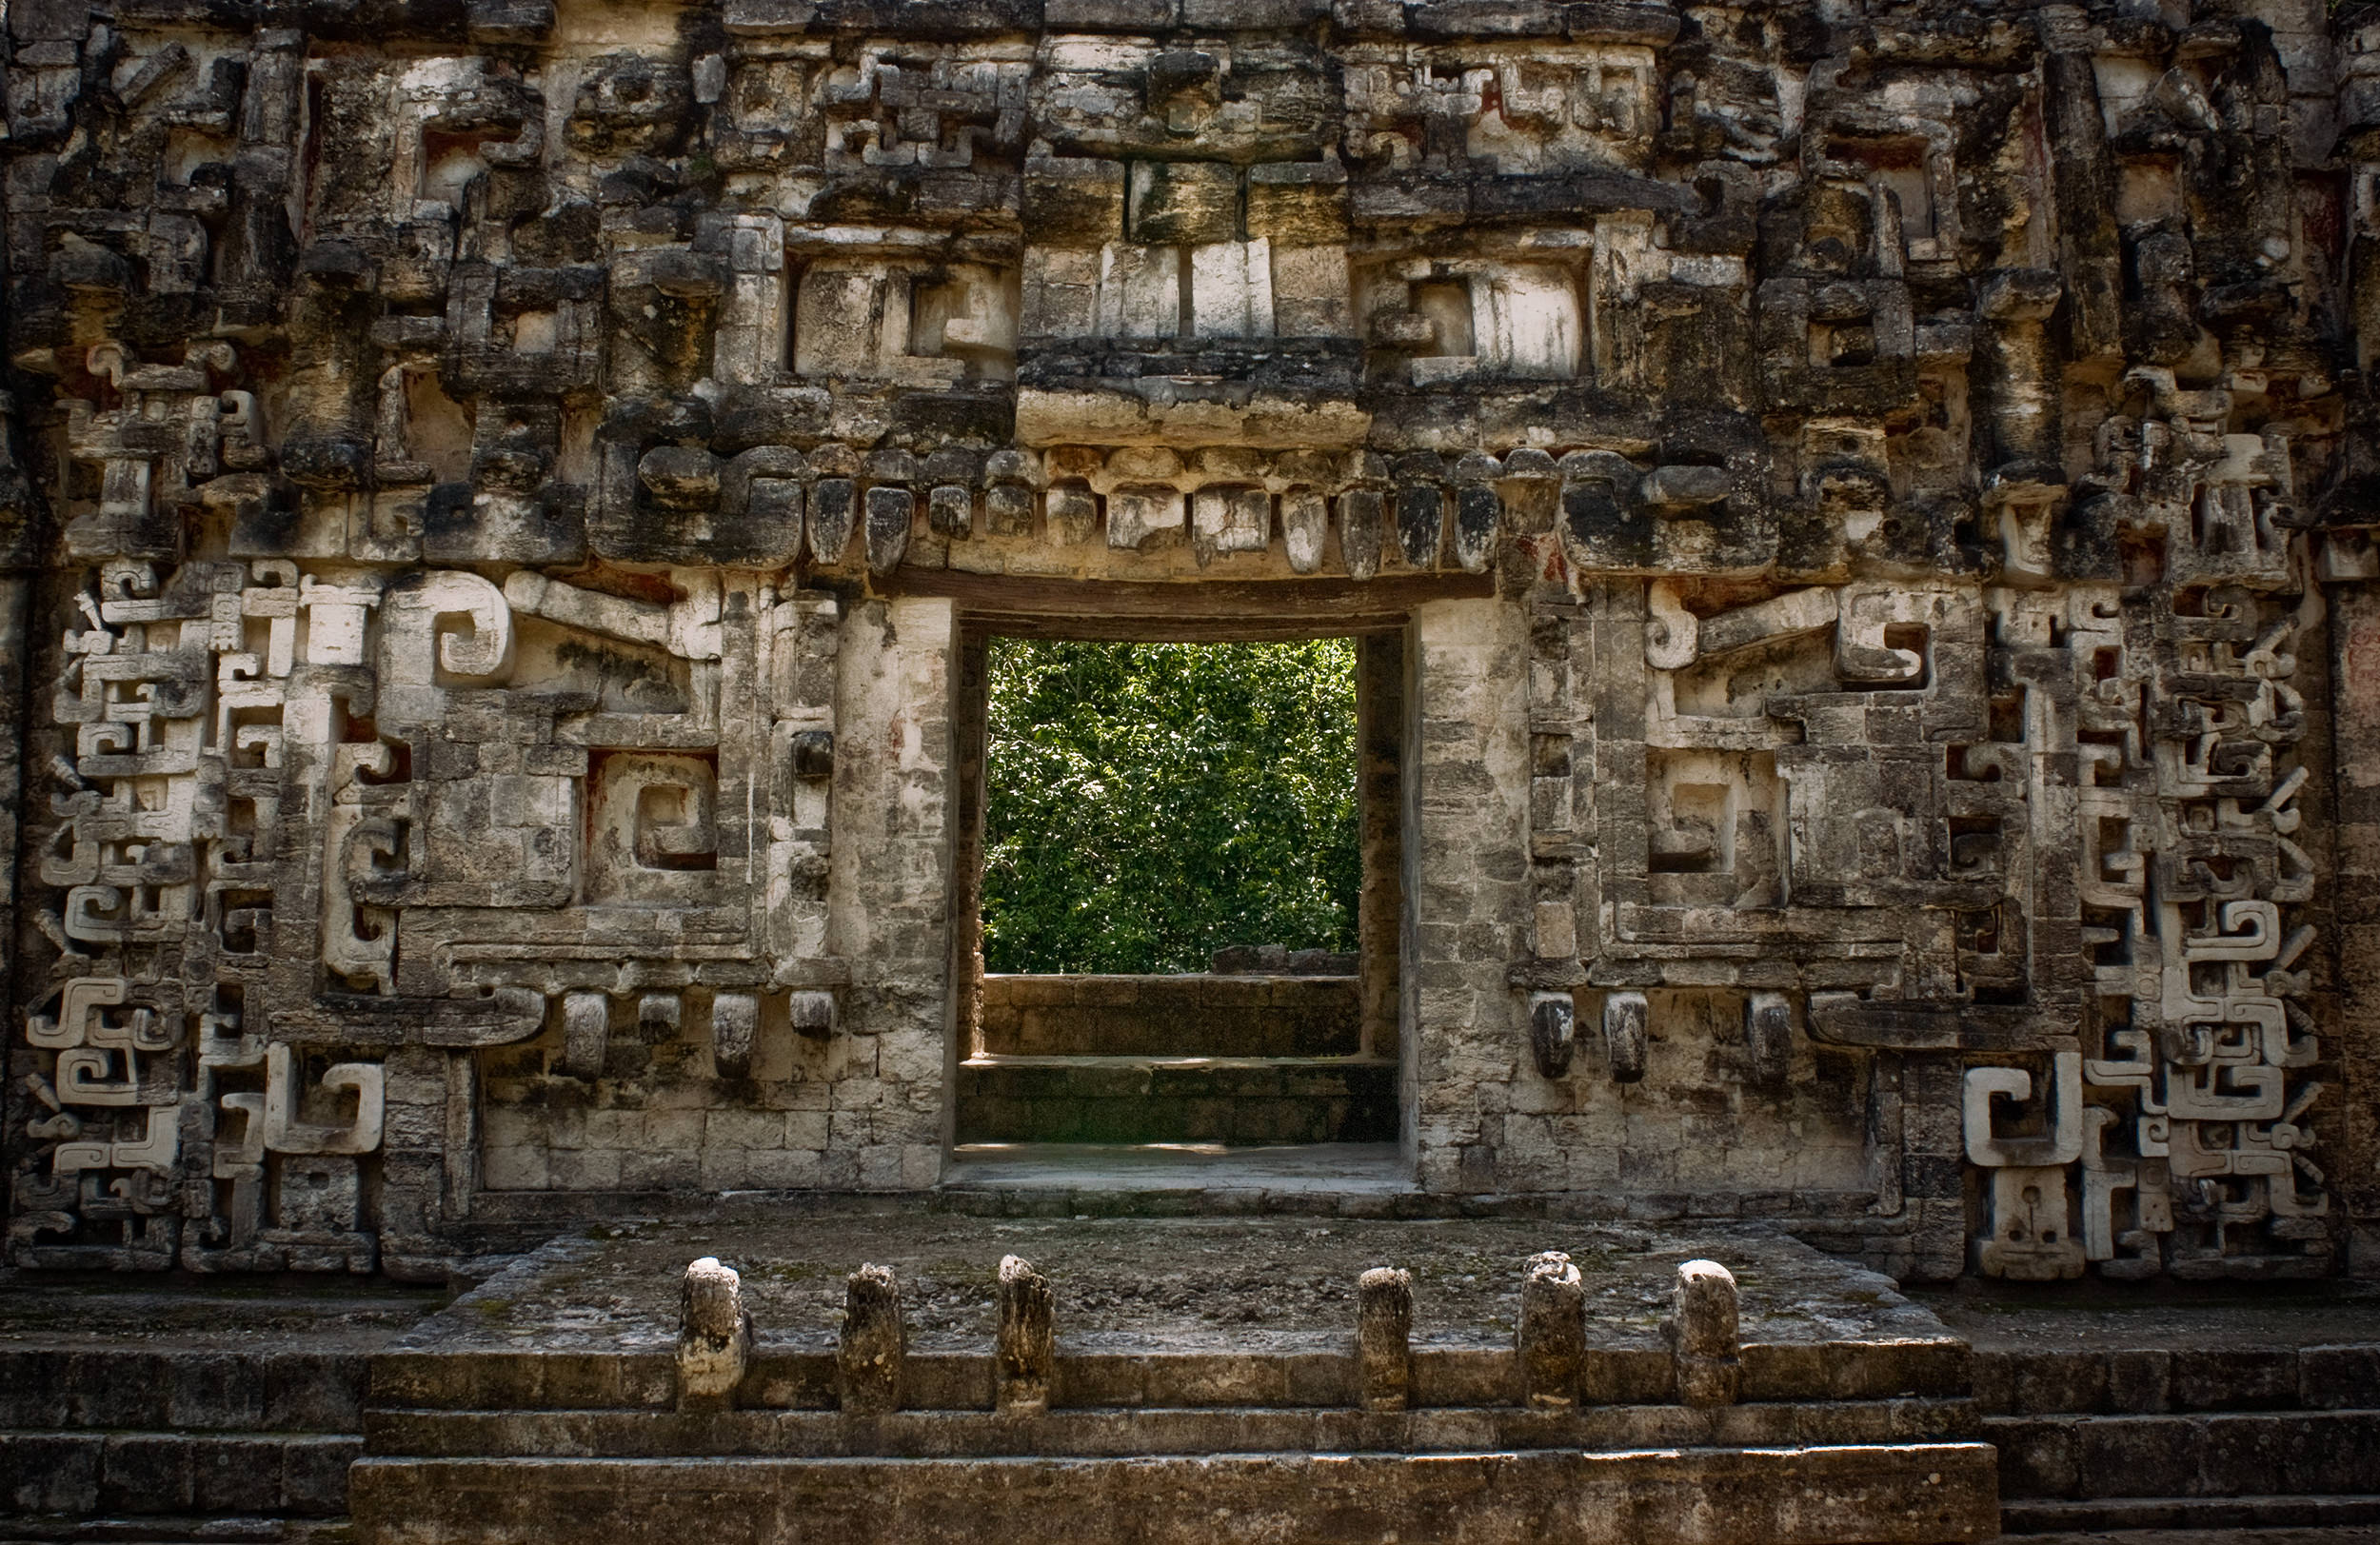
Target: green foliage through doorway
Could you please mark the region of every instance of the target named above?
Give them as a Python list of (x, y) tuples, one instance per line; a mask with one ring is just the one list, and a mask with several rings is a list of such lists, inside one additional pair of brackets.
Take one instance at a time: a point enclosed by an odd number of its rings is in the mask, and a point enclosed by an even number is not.
[(991, 972), (1170, 972), (1204, 970), (1213, 950), (1235, 943), (1354, 950), (1361, 865), (1357, 787), (1355, 644), (1346, 638), (1275, 644), (1119, 644), (996, 639), (990, 641), (983, 903), (984, 963)]

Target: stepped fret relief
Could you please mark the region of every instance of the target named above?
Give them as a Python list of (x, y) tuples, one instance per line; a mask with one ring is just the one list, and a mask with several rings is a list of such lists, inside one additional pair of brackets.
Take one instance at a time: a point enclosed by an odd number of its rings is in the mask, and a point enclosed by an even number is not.
[(956, 1102), (988, 1000), (980, 967), (984, 639), (1004, 633), (1205, 640), (1364, 634), (1364, 946), (1347, 971), (1370, 1121), (1419, 1190), (1673, 1218), (1761, 1217), (1906, 1278), (2334, 1275), (2378, 1227), (2365, 906), (2375, 446), (2368, 393), (2380, 127), (2369, 32), (2265, 8), (1761, 10), (1689, 4), (946, 6), (731, 0), (652, 15), (503, 0), (441, 10), (126, 1), (11, 11), (7, 74), (8, 364), (0, 495), (21, 800), (7, 1134), (10, 1259), (22, 1266), (443, 1273), (465, 1225), (695, 1191), (927, 1189), (971, 1132)]

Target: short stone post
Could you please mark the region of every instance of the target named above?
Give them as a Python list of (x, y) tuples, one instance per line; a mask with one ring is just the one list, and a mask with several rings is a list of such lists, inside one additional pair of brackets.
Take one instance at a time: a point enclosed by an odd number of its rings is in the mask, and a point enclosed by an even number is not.
[(1740, 1386), (1738, 1292), (1734, 1277), (1722, 1264), (1698, 1258), (1682, 1263), (1677, 1270), (1671, 1332), (1673, 1339), (1676, 1386), (1681, 1403), (1690, 1407), (1716, 1407), (1736, 1403)]
[(842, 1409), (849, 1414), (872, 1416), (899, 1409), (905, 1355), (905, 1333), (895, 1273), (890, 1267), (865, 1263), (849, 1277), (837, 1353)]
[(1026, 1261), (1010, 1254), (1000, 1262), (997, 1292), (996, 1405), (1003, 1415), (1032, 1415), (1046, 1411), (1054, 1361), (1054, 1297), (1048, 1281)]
[(1414, 1310), (1410, 1273), (1400, 1268), (1379, 1267), (1364, 1271), (1358, 1282), (1358, 1357), (1363, 1406), (1373, 1411), (1400, 1411), (1408, 1406), (1410, 1379), (1410, 1336)]
[(677, 1346), (678, 1401), (681, 1411), (729, 1409), (751, 1357), (750, 1316), (742, 1304), (739, 1273), (708, 1256), (689, 1264), (683, 1278), (681, 1326)]
[(1539, 1408), (1562, 1408), (1575, 1404), (1585, 1355), (1584, 1293), (1581, 1276), (1566, 1253), (1547, 1252), (1532, 1257), (1526, 1265), (1517, 1332), (1517, 1348), (1525, 1404)]

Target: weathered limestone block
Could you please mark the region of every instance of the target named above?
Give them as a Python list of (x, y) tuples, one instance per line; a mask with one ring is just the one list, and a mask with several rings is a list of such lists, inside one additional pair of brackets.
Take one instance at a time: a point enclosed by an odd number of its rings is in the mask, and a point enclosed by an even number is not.
[(679, 1406), (683, 1410), (714, 1410), (731, 1407), (735, 1391), (744, 1375), (751, 1356), (752, 1333), (749, 1313), (743, 1304), (739, 1273), (707, 1256), (688, 1265), (682, 1289), (681, 1325), (677, 1349)]
[(895, 1273), (887, 1267), (868, 1263), (848, 1278), (836, 1355), (842, 1410), (857, 1417), (872, 1417), (899, 1409), (906, 1347), (905, 1328)]
[(1131, 163), (1125, 222), (1131, 240), (1152, 247), (1198, 247), (1238, 239), (1240, 223), (1240, 183), (1238, 169), (1226, 164), (1199, 161), (1172, 162), (1151, 161)]
[(1693, 1408), (1735, 1404), (1740, 1385), (1737, 1289), (1734, 1277), (1723, 1265), (1708, 1260), (1691, 1260), (1678, 1266), (1669, 1330), (1673, 1341), (1676, 1387), (1680, 1402)]
[(582, 1080), (594, 1078), (603, 1071), (609, 1041), (610, 1004), (604, 993), (581, 992), (566, 995), (564, 1000), (565, 1069)]
[(996, 1404), (1004, 1415), (1033, 1415), (1047, 1409), (1054, 1358), (1054, 1297), (1047, 1279), (1021, 1258), (1006, 1255), (1000, 1263), (997, 1281)]
[(750, 993), (720, 993), (714, 996), (711, 1014), (714, 1061), (723, 1075), (739, 1078), (750, 1070), (760, 1018), (760, 999)]
[(1791, 1066), (1793, 1017), (1791, 1003), (1783, 994), (1762, 990), (1746, 996), (1744, 1023), (1754, 1080), (1770, 1087), (1784, 1082)]
[(1357, 1348), (1362, 1402), (1368, 1410), (1394, 1411), (1405, 1409), (1409, 1396), (1413, 1301), (1411, 1274), (1403, 1269), (1383, 1267), (1367, 1270), (1359, 1278), (1357, 1298)]
[(1576, 1005), (1568, 994), (1537, 994), (1531, 999), (1531, 1048), (1538, 1073), (1548, 1079), (1561, 1078), (1569, 1071), (1576, 1041)]
[(1610, 1075), (1615, 1082), (1631, 1083), (1640, 1081), (1645, 1076), (1648, 1044), (1650, 1007), (1645, 995), (1635, 992), (1616, 992), (1606, 995), (1602, 1010), (1602, 1027)]
[(1517, 1333), (1521, 1392), (1526, 1405), (1541, 1408), (1564, 1408), (1575, 1404), (1585, 1356), (1584, 1286), (1579, 1271), (1565, 1253), (1546, 1252), (1531, 1258), (1524, 1270), (1519, 1318)]
[[(150, 1), (12, 10), (5, 161), (12, 393), (0, 397), (0, 653), (43, 671), (0, 745), (18, 1020), (6, 1080), (13, 1265), (438, 1274), (477, 1190), (922, 1189), (941, 1178), (972, 988), (962, 941), (982, 825), (961, 629), (1058, 606), (1088, 632), (1267, 634), (1333, 626), (1412, 641), (1365, 725), (1365, 1076), (1408, 1051), (1393, 1111), (1424, 1194), (1545, 1192), (1613, 1209), (1773, 1218), (1901, 1274), (2273, 1278), (2363, 1270), (2379, 1222), (2355, 779), (2380, 462), (2363, 388), (2380, 326), (2380, 50), (2354, 14), (2051, 7), (1975, 18), (1938, 0), (1698, 19), (1661, 6), (1190, 0), (730, 0), (670, 13), (518, 0), (254, 18)], [(1577, 1080), (1577, 995), (1600, 1002), (1604, 1087)]]

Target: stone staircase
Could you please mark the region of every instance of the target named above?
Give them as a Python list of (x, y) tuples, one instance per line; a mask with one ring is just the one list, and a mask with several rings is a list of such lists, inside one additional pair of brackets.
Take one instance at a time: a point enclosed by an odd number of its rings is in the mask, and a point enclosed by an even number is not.
[(368, 1355), (361, 1351), (157, 1350), (125, 1346), (75, 1349), (0, 1347), (0, 1540), (243, 1541), (326, 1545), (347, 1538), (347, 1469), (360, 1453)]
[[(1757, 1541), (1795, 1545), (1981, 1542), (1998, 1532), (1995, 1470), (1971, 1393), (1968, 1347), (1876, 1278), (1775, 1235), (1742, 1231), (1689, 1241), (1567, 1229), (1578, 1263), (1511, 1248), (1550, 1232), (1541, 1223), (1376, 1224), (1310, 1220), (1011, 1220), (887, 1216), (825, 1230), (790, 1219), (648, 1229), (612, 1240), (559, 1239), (377, 1356), (351, 1492), (359, 1535), (390, 1545), (597, 1545), (699, 1529), (706, 1545), (977, 1541), (994, 1535), (1059, 1545), (1223, 1540)], [(1242, 1263), (1219, 1267), (1234, 1299), (1135, 1295), (1150, 1278), (1220, 1248)], [(986, 1245), (1030, 1239), (1060, 1265), (1047, 1279), (1011, 1258), (987, 1298), (965, 1288)], [(1696, 1246), (1728, 1252), (1760, 1286), (1739, 1314), (1735, 1284), (1714, 1267), (1692, 1312), (1680, 1285)], [(697, 1239), (747, 1265), (744, 1278), (710, 1258), (672, 1268)], [(902, 1266), (833, 1267), (829, 1251), (856, 1249)], [(1354, 1261), (1401, 1255), (1418, 1270), (1347, 1270)], [(1302, 1278), (1294, 1306), (1267, 1285)], [(1297, 1267), (1258, 1265), (1293, 1245)], [(1687, 1330), (1662, 1338), (1663, 1304)], [(1417, 1294), (1433, 1325), (1413, 1334)]]
[(2380, 1344), (2306, 1346), (2130, 1348), (1977, 1353), (1973, 1379), (1985, 1435), (1999, 1450), (2003, 1529), (2028, 1545), (2325, 1545), (2380, 1540)]
[[(1059, 1545), (1259, 1539), (1760, 1541), (1765, 1545), (2363, 1545), (2380, 1538), (2380, 1346), (2354, 1307), (2285, 1317), (2223, 1337), (2224, 1305), (2108, 1315), (2080, 1331), (2029, 1312), (2022, 1335), (1902, 1298), (1883, 1280), (1777, 1236), (1745, 1228), (1678, 1237), (1531, 1220), (972, 1218), (902, 1208), (787, 1218), (779, 1202), (693, 1223), (624, 1226), (558, 1238), (451, 1303), (219, 1285), (208, 1297), (16, 1283), (0, 1325), (0, 1540), (151, 1545), (606, 1545), (699, 1530), (705, 1545), (973, 1541), (996, 1533)], [(1745, 1285), (1736, 1337), (1715, 1364), (1657, 1325), (1687, 1251), (1735, 1260)], [(698, 1242), (754, 1263), (712, 1362), (691, 1361), (678, 1279)], [(1061, 1264), (1037, 1344), (1007, 1281), (979, 1288), (983, 1256), (1013, 1239)], [(1581, 1302), (1561, 1299), (1551, 1343), (1537, 1286), (1501, 1281), (1536, 1238), (1579, 1252)], [(1413, 1262), (1403, 1317), (1380, 1315), (1366, 1259)], [(1170, 1262), (1212, 1259), (1182, 1290), (1132, 1295)], [(865, 1302), (836, 1261), (897, 1260), (884, 1277)], [(1259, 1283), (1304, 1278), (1288, 1298)]]
[(1211, 1143), (1242, 1146), (1386, 1141), (1396, 1137), (1398, 1069), (1394, 1061), (1364, 1055), (1359, 979), (1345, 976), (1183, 976), (985, 977), (976, 1051), (961, 1064), (957, 1087), (960, 1143)]
[(1069, 1352), (1053, 1359), (1045, 1410), (1003, 1408), (994, 1355), (911, 1355), (903, 1358), (899, 1410), (854, 1411), (837, 1352), (760, 1343), (726, 1409), (699, 1409), (684, 1398), (673, 1354), (384, 1355), (375, 1363), (365, 1455), (353, 1473), (356, 1515), (367, 1539), (599, 1544), (700, 1521), (708, 1542), (981, 1540), (995, 1517), (1001, 1535), (1056, 1542), (1307, 1538), (1562, 1540), (1598, 1538), (1603, 1518), (1630, 1516), (1634, 1539), (1738, 1538), (1791, 1542), (1971, 1540), (1991, 1533), (1993, 1472), (1955, 1348), (1881, 1349), (1814, 1359), (1744, 1349), (1744, 1403), (1707, 1410), (1676, 1404), (1666, 1356), (1590, 1353), (1581, 1386), (1620, 1403), (1540, 1409), (1526, 1403), (1519, 1355), (1510, 1349), (1416, 1349), (1408, 1410), (1366, 1410), (1356, 1353), (1333, 1350), (1189, 1354)]

